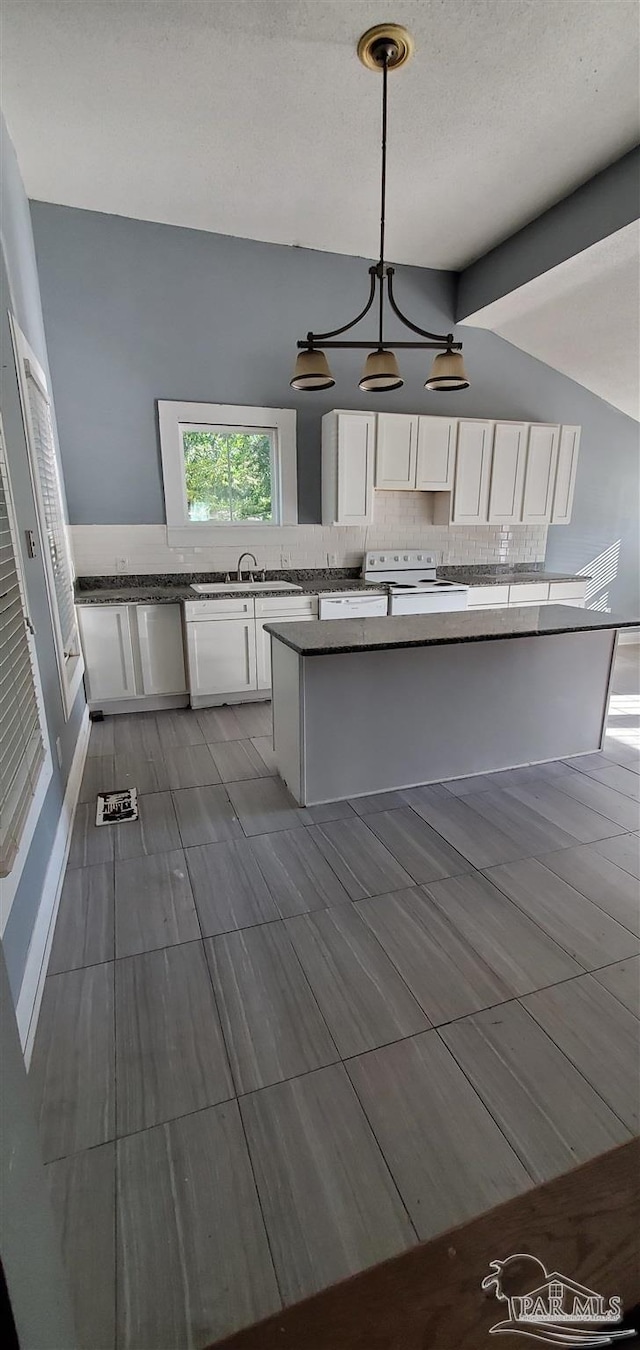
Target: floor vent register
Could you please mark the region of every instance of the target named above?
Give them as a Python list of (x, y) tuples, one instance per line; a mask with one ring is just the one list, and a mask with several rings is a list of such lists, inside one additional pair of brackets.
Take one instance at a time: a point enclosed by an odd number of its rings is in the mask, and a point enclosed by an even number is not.
[(138, 795), (136, 787), (120, 791), (114, 791), (98, 794), (97, 799), (96, 826), (120, 823), (132, 822), (138, 820)]

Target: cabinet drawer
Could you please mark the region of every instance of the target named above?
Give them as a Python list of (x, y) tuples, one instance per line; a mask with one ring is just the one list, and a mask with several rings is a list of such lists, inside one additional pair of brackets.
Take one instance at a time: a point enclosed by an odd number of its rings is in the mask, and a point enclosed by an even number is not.
[(185, 620), (190, 621), (205, 619), (229, 619), (227, 618), (254, 616), (254, 600), (252, 596), (246, 599), (230, 598), (190, 601), (185, 602)]
[(539, 583), (527, 583), (511, 585), (509, 589), (509, 601), (510, 605), (515, 605), (529, 603), (539, 603), (547, 600), (549, 595), (549, 582)]
[(586, 579), (581, 581), (563, 582), (551, 582), (549, 588), (549, 600), (554, 601), (572, 599), (579, 600), (584, 598), (586, 591)]
[(469, 589), (468, 596), (468, 608), (501, 606), (509, 603), (509, 585), (502, 586), (474, 586)]
[(293, 596), (275, 596), (255, 599), (255, 610), (256, 616), (302, 616), (307, 615), (316, 616), (318, 611), (318, 597), (313, 595), (305, 596), (297, 595)]

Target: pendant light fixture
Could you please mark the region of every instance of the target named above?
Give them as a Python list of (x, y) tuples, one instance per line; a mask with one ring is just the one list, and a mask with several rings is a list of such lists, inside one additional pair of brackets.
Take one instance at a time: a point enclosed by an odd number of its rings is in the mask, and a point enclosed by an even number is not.
[[(407, 30), (400, 25), (385, 23), (369, 29), (360, 38), (357, 49), (358, 57), (367, 68), (382, 73), (382, 132), (380, 250), (378, 263), (369, 268), (370, 292), (365, 306), (352, 321), (334, 330), (323, 333), (308, 332), (306, 339), (297, 341), (299, 352), (291, 384), (295, 389), (316, 391), (331, 388), (335, 383), (325, 353), (327, 349), (361, 349), (370, 351), (358, 386), (368, 392), (387, 392), (400, 388), (403, 384), (395, 351), (399, 349), (434, 349), (438, 351), (425, 384), (427, 390), (453, 391), (469, 388), (469, 382), (464, 367), (461, 342), (455, 342), (453, 334), (435, 334), (419, 328), (400, 311), (393, 290), (394, 268), (385, 262), (386, 185), (388, 89), (388, 72), (406, 64), (413, 52), (413, 41)], [(378, 338), (372, 341), (335, 340), (358, 324), (374, 305), (378, 296)], [(392, 311), (404, 326), (424, 340), (394, 341), (392, 351), (383, 338), (385, 297)]]

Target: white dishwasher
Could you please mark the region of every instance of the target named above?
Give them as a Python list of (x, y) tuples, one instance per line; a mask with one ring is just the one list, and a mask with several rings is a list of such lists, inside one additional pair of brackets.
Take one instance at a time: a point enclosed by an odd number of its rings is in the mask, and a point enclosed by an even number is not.
[(319, 619), (323, 620), (378, 616), (386, 616), (388, 612), (388, 598), (387, 594), (358, 591), (319, 594)]

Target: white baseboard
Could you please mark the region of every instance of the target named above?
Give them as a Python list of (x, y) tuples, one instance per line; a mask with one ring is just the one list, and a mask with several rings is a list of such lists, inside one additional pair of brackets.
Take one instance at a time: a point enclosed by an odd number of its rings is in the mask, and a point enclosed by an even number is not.
[(63, 804), (47, 869), (40, 903), (30, 942), (24, 974), (16, 1009), (17, 1022), (26, 1065), (29, 1066), (35, 1035), (70, 845), (75, 814), (89, 741), (90, 725), (88, 709), (85, 708), (65, 792)]

